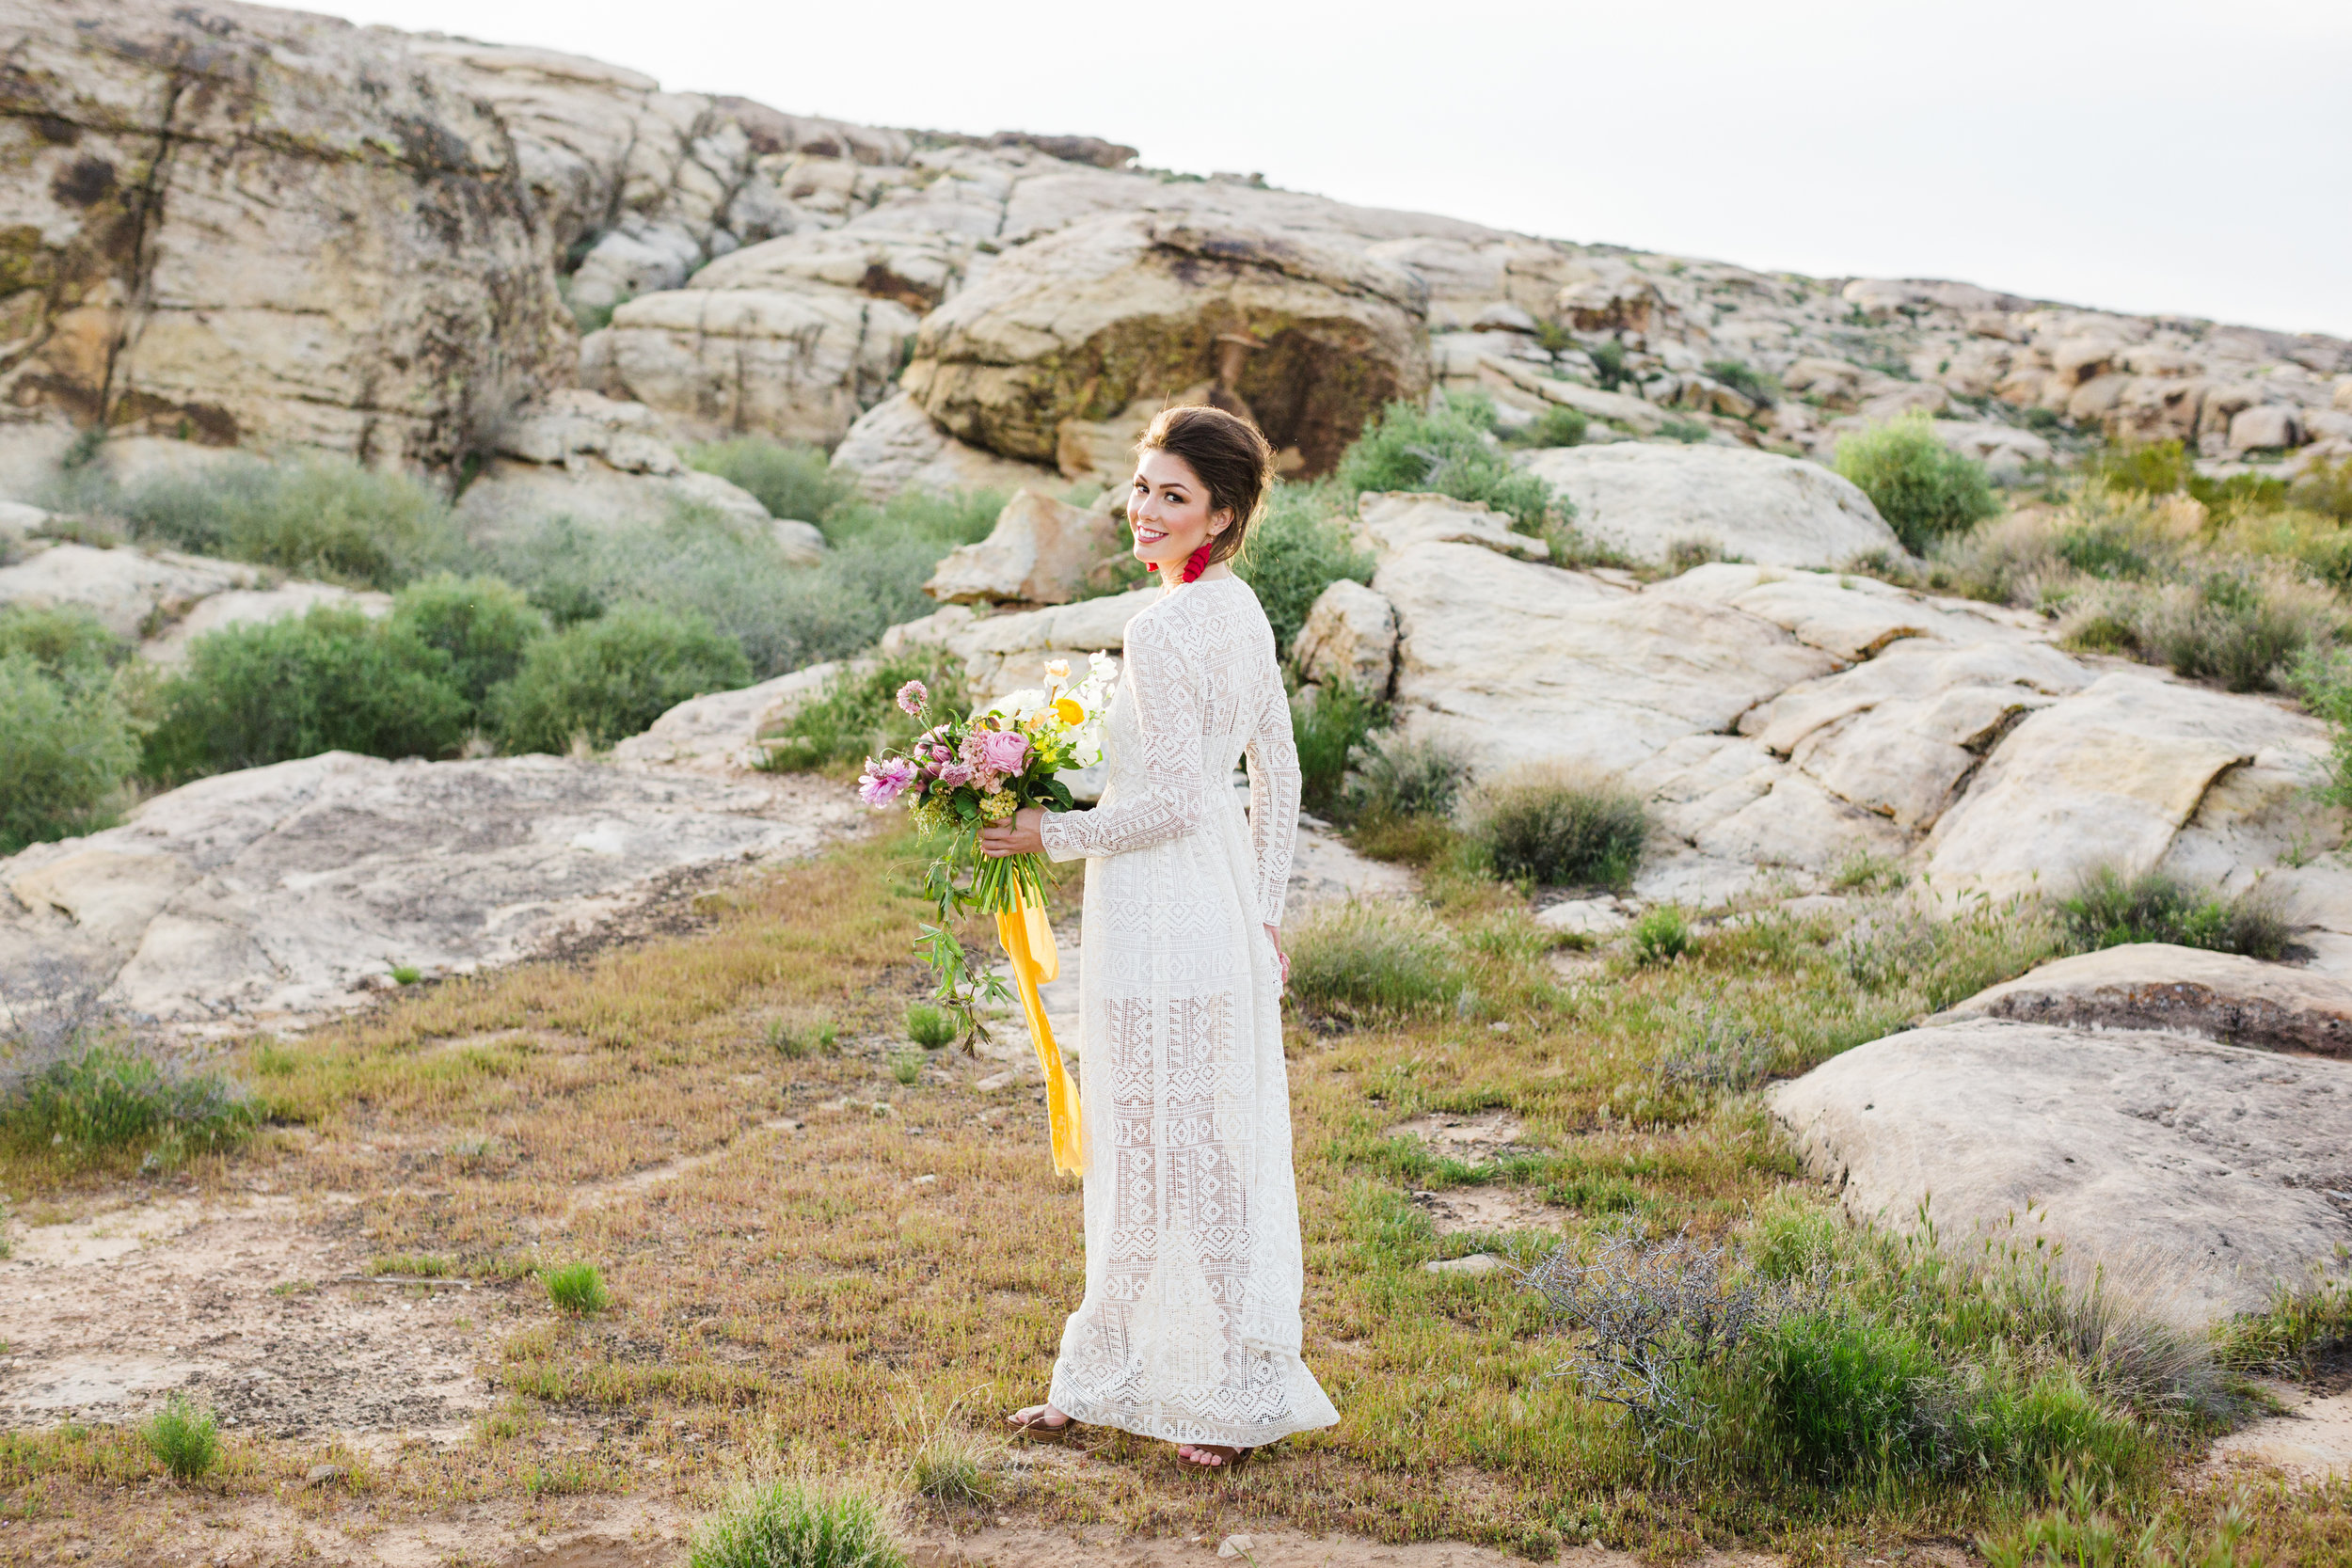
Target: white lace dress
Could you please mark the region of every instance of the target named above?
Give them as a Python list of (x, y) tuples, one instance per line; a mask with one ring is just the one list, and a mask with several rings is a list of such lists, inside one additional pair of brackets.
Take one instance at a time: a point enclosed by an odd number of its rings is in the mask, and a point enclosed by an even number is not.
[[(1065, 1328), (1048, 1398), (1074, 1419), (1177, 1442), (1253, 1447), (1337, 1422), (1338, 1413), (1300, 1357), (1303, 1274), (1276, 953), (1263, 927), (1280, 921), (1295, 833), (1300, 775), (1270, 626), (1247, 583), (1220, 577), (1175, 588), (1136, 615), (1126, 628), (1123, 674), (1107, 714), (1108, 784), (1097, 808), (1046, 816), (1042, 839), (1054, 860), (1087, 857), (1081, 991), (1082, 1100), (1089, 1154), (1085, 1177), (1086, 1293)], [(1228, 781), (1246, 750), (1251, 784), (1248, 820)]]

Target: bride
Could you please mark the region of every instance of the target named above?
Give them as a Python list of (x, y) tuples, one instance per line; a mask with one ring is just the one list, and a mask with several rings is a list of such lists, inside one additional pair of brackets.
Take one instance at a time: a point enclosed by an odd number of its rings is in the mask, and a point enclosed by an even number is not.
[[(1172, 1441), (1183, 1463), (1217, 1468), (1287, 1434), (1335, 1424), (1338, 1413), (1300, 1357), (1303, 1271), (1279, 999), (1289, 969), (1279, 935), (1299, 803), (1299, 772), (1272, 635), (1255, 594), (1227, 564), (1241, 549), (1272, 466), (1267, 443), (1248, 420), (1211, 407), (1164, 410), (1142, 439), (1127, 509), (1136, 557), (1162, 576), (1163, 594), (1126, 626), (1122, 679), (1107, 712), (1110, 782), (1097, 808), (1055, 815), (1029, 808), (982, 833), (984, 852), (1087, 859), (1081, 990), (1087, 1272), (1084, 1299), (1066, 1324), (1046, 1402), (1008, 1418), (1025, 1437), (1057, 1438), (1081, 1422)], [(1227, 781), (1246, 750), (1251, 777), (1248, 821)]]

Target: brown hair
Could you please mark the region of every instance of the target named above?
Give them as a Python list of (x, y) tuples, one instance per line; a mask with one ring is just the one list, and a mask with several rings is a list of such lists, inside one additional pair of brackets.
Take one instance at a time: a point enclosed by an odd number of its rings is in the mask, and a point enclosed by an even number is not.
[(1234, 521), (1213, 539), (1210, 562), (1232, 559), (1241, 552), (1248, 528), (1258, 514), (1275, 458), (1266, 439), (1248, 419), (1211, 406), (1184, 405), (1162, 410), (1137, 444), (1137, 453), (1159, 449), (1183, 460), (1207, 489), (1210, 513), (1230, 509)]

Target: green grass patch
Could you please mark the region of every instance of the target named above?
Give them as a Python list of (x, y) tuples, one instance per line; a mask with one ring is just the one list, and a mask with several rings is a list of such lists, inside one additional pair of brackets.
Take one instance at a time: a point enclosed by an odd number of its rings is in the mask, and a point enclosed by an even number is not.
[(200, 1480), (217, 1465), (221, 1450), (215, 1418), (210, 1411), (199, 1408), (183, 1394), (174, 1391), (164, 1406), (140, 1426), (140, 1434), (153, 1457), (175, 1481), (185, 1483)]
[(582, 1259), (547, 1269), (542, 1275), (542, 1281), (551, 1304), (560, 1311), (571, 1316), (587, 1316), (602, 1311), (610, 1302), (609, 1291), (599, 1270), (593, 1264)]
[(1557, 767), (1517, 768), (1476, 789), (1467, 804), (1468, 832), (1485, 851), (1496, 876), (1554, 885), (1597, 885), (1624, 890), (1638, 868), (1649, 828), (1642, 799), (1619, 781), (1583, 769)]
[(2079, 950), (2095, 950), (2126, 943), (2162, 942), (2276, 960), (2284, 956), (2294, 932), (2273, 888), (2262, 881), (2232, 896), (2157, 870), (2130, 875), (2110, 864), (2090, 869), (2058, 903), (2064, 938)]

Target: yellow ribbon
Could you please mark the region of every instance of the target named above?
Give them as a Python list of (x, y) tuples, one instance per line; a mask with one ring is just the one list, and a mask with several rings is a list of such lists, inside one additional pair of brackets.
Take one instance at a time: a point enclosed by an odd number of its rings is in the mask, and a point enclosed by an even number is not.
[(1086, 1153), (1077, 1086), (1063, 1064), (1040, 995), (1040, 985), (1058, 977), (1058, 957), (1049, 921), (1043, 908), (1025, 904), (1018, 911), (996, 915), (999, 938), (1009, 957), (1047, 1088), (1052, 1156), (1057, 1173), (1083, 1174)]

